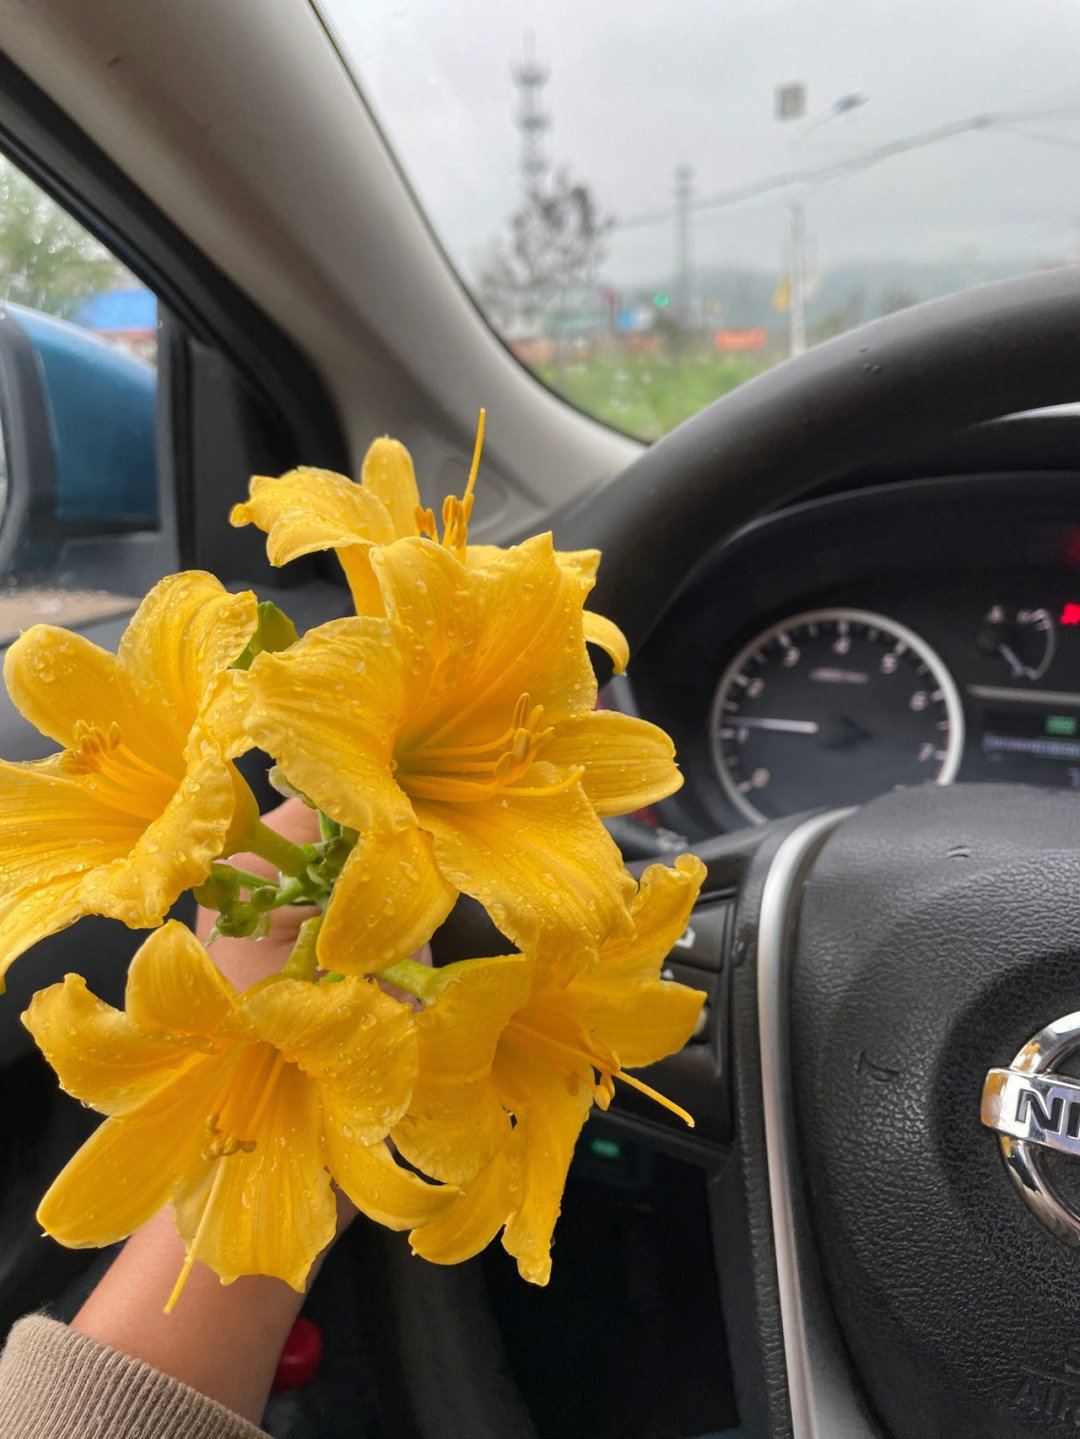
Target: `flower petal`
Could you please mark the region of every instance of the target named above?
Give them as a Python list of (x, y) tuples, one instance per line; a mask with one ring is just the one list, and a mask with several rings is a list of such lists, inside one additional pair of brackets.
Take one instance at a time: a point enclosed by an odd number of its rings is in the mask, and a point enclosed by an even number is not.
[[(234, 527), (252, 523), (267, 533), (267, 551), (271, 564), (279, 567), (307, 553), (353, 545), (360, 541), (385, 545), (398, 536), (392, 516), (383, 498), (371, 487), (358, 485), (344, 475), (311, 467), (300, 467), (278, 477), (256, 476), (251, 478), (249, 502), (234, 506), (229, 519)], [(408, 532), (412, 533), (412, 511)]]
[(592, 1105), (592, 1091), (583, 1085), (573, 1094), (560, 1074), (530, 1052), (512, 1042), (502, 1043), (496, 1061), (496, 1076), (504, 1092), (504, 1099), (513, 1109), (522, 1133), (520, 1167), (515, 1179), (519, 1205), (508, 1222), (502, 1240), (504, 1248), (517, 1259), (519, 1271), (525, 1280), (542, 1285), (548, 1282), (551, 1268), (550, 1249), (553, 1230), (561, 1210), (561, 1200), (575, 1144)]
[(583, 625), (586, 640), (603, 648), (612, 660), (615, 673), (620, 674), (624, 672), (629, 662), (630, 655), (628, 642), (622, 632), (612, 621), (594, 612), (585, 610), (583, 614)]
[(291, 783), (335, 819), (362, 832), (376, 830), (384, 832), (415, 827), (416, 821), (410, 801), (392, 777), (392, 746), (401, 722), (403, 699), (402, 658), (391, 641), (392, 632), (387, 620), (359, 618), (332, 621), (311, 631), (284, 653), (259, 655), (252, 666), (247, 728), (256, 743), (273, 755)]
[(262, 1119), (255, 1147), (250, 1153), (241, 1151), (206, 1166), (200, 1180), (173, 1199), (174, 1214), (189, 1255), (209, 1265), (225, 1283), (245, 1274), (274, 1275), (302, 1292), (312, 1262), (334, 1237), (337, 1208), (323, 1160), (317, 1087), (297, 1070), (287, 1065), (278, 1079)]
[(416, 1075), (417, 1045), (413, 1017), (408, 1007), (384, 994), (375, 983), (353, 977), (336, 984), (313, 984), (302, 980), (278, 979), (255, 986), (243, 995), (243, 1011), (256, 1031), (320, 1088), (327, 1121), (348, 1141), (366, 1145), (382, 1138), (405, 1111)]
[(132, 1108), (155, 1092), (186, 1057), (173, 1042), (137, 1033), (126, 1014), (107, 1005), (90, 993), (81, 975), (68, 974), (63, 982), (35, 993), (22, 1019), (67, 1093), (108, 1115)]
[[(599, 945), (612, 931), (633, 932), (628, 907), (635, 886), (622, 865), (621, 855), (577, 783), (570, 787), (555, 793), (519, 796), (512, 787), (488, 800), (457, 806), (417, 800), (419, 822), (433, 835), (435, 857), (447, 880), (482, 903), (499, 929), (523, 951), (578, 967), (594, 962)], [(559, 777), (559, 772), (540, 762), (525, 775), (525, 785), (541, 786)]]
[[(602, 553), (597, 548), (577, 551), (554, 551), (555, 558), (563, 568), (574, 574), (590, 588), (594, 585)], [(469, 568), (483, 568), (507, 553), (506, 547), (487, 545), (475, 545), (470, 542), (467, 548), (466, 563)]]
[(328, 1123), (325, 1136), (326, 1161), (335, 1181), (348, 1197), (372, 1220), (395, 1230), (409, 1229), (428, 1223), (445, 1211), (459, 1191), (454, 1187), (431, 1185), (397, 1165), (384, 1144), (363, 1145), (349, 1142), (339, 1129)]
[(125, 1013), (132, 1026), (148, 1035), (205, 1037), (236, 1030), (232, 1024), (239, 1001), (236, 993), (194, 934), (181, 923), (172, 919), (148, 937), (132, 959), (126, 983)]
[(559, 993), (560, 1002), (582, 1028), (595, 1034), (616, 1053), (626, 1069), (647, 1065), (680, 1049), (691, 1036), (706, 995), (702, 992), (658, 979), (661, 965), (684, 930), (707, 870), (695, 855), (680, 856), (673, 869), (653, 864), (645, 873), (631, 909), (638, 934), (630, 940), (615, 936), (602, 947), (599, 965), (591, 971), (575, 975)]
[(632, 1069), (649, 1065), (680, 1050), (693, 1034), (706, 994), (676, 983), (658, 981), (652, 986), (626, 990), (617, 995), (608, 990), (598, 1002), (592, 1003), (589, 989), (566, 994), (567, 1007), (582, 1025), (615, 1051), (623, 1068)]
[(250, 677), (246, 671), (228, 670), (221, 674), (217, 683), (210, 691), (199, 717), (198, 726), (219, 745), (224, 759), (231, 760), (251, 749), (254, 743), (244, 728), (243, 719), (249, 699)]
[(160, 716), (137, 697), (116, 656), (75, 633), (47, 625), (36, 625), (22, 634), (8, 649), (4, 663), (4, 680), (15, 707), (38, 730), (65, 748), (71, 745), (74, 726), (79, 720), (107, 732), (112, 722), (118, 722), (124, 735), (141, 734), (155, 724), (165, 732), (155, 737), (156, 750), (147, 758), (169, 753), (171, 745), (183, 746), (179, 726), (172, 723), (170, 716)]
[(500, 692), (512, 706), (519, 694), (528, 691), (534, 704), (542, 704), (551, 716), (592, 710), (596, 699), (596, 681), (584, 644), (581, 620), (587, 587), (575, 570), (564, 568), (552, 546), (551, 535), (543, 533), (508, 551), (483, 572), (486, 582), (479, 590), (479, 619), (482, 629), (474, 662), (477, 676), (489, 681), (488, 701), (494, 702)]
[(696, 855), (685, 854), (678, 857), (673, 867), (656, 864), (645, 870), (630, 908), (635, 927), (634, 937), (612, 936), (604, 945), (596, 983), (598, 988), (605, 983), (652, 983), (658, 978), (660, 967), (685, 929), (707, 872), (705, 865)]
[(464, 646), (472, 650), (478, 625), (474, 592), (467, 569), (447, 550), (427, 539), (413, 538), (371, 552), (371, 559), (388, 619), (393, 623), (395, 644), (402, 654), (403, 719), (400, 743), (411, 747), (418, 720), (421, 732), (437, 721), (439, 698), (457, 682), (471, 663)]
[(75, 1248), (103, 1246), (126, 1238), (162, 1208), (178, 1183), (190, 1174), (206, 1136), (201, 1121), (208, 1115), (234, 1055), (213, 1057), (195, 1055), (174, 1072), (174, 1078), (133, 1109), (105, 1120), (63, 1169), (42, 1200), (36, 1215), (43, 1228), (61, 1243)]
[(684, 781), (675, 764), (673, 742), (663, 730), (643, 720), (610, 711), (599, 711), (558, 719), (553, 725), (553, 734), (541, 751), (543, 761), (565, 769), (583, 765), (582, 788), (598, 814), (603, 816), (623, 814), (662, 799), (679, 789)]
[(118, 647), (118, 660), (139, 697), (172, 714), (185, 739), (226, 669), (243, 652), (258, 623), (257, 604), (253, 593), (230, 594), (213, 575), (198, 570), (166, 577), (151, 590), (134, 615)]
[[(267, 533), (267, 552), (271, 563), (278, 567), (306, 553), (334, 549), (346, 575), (358, 614), (382, 614), (381, 597), (367, 557), (370, 545), (391, 543), (398, 535), (393, 511), (373, 487), (358, 485), (344, 475), (303, 466), (278, 477), (252, 476), (249, 502), (233, 507), (229, 520), (235, 527), (252, 522)], [(407, 533), (413, 533), (411, 510)]]
[(337, 880), (319, 933), (317, 951), (320, 964), (326, 969), (349, 974), (373, 973), (409, 956), (427, 942), (452, 909), (458, 893), (443, 877), (434, 859), (430, 836), (417, 828), (386, 834), (370, 832), (360, 839)]
[(136, 928), (156, 926), (181, 893), (206, 879), (212, 862), (222, 854), (236, 801), (232, 770), (217, 746), (197, 727), (193, 728), (185, 757), (186, 774), (160, 816), (142, 825), (128, 853), (88, 872), (81, 893), (87, 912), (110, 916)]
[(455, 1264), (473, 1257), (484, 1249), (509, 1219), (515, 1207), (509, 1182), (524, 1131), (508, 1130), (499, 1152), (462, 1191), (439, 1219), (413, 1231), (408, 1238), (415, 1254), (437, 1264)]
[(385, 613), (379, 585), (371, 564), (372, 545), (357, 544), (338, 548), (336, 553), (347, 580), (357, 615), (380, 617)]
[(381, 500), (390, 518), (392, 538), (401, 538), (416, 534), (415, 512), (420, 500), (412, 459), (405, 446), (387, 436), (375, 440), (369, 448), (363, 463), (361, 477), (364, 488)]
[[(481, 570), (457, 569), (464, 591), (456, 593), (447, 585), (430, 593), (429, 608), (412, 610), (423, 629), (408, 629), (418, 645), (431, 648), (432, 637), (448, 631), (447, 657), (434, 672), (421, 715), (409, 716), (400, 736), (403, 744), (472, 745), (504, 733), (521, 693), (529, 693), (532, 703), (542, 705), (550, 718), (593, 709), (597, 683), (585, 647), (581, 618), (585, 588), (579, 577), (559, 566), (548, 535), (541, 535), (505, 552)], [(397, 546), (384, 552), (380, 581), (385, 597), (396, 582), (403, 591), (420, 576), (397, 578), (396, 567), (405, 564)], [(447, 571), (446, 561), (437, 559), (438, 547), (428, 544), (412, 562)], [(409, 600), (403, 593), (399, 606), (404, 625)]]
[(394, 1130), (393, 1139), (407, 1160), (437, 1179), (459, 1183), (470, 1179), (494, 1158), (507, 1134), (510, 1120), (491, 1087), (490, 1072), (501, 1033), (511, 1016), (528, 998), (535, 984), (535, 966), (522, 956), (509, 956), (457, 965), (433, 1004), (416, 1018), (419, 1041), (418, 1074), (408, 1112)]
[(0, 761), (0, 866), (5, 880), (0, 900), (0, 981), (12, 961), (42, 937), (58, 932), (82, 915), (94, 911), (82, 896), (87, 876), (95, 867), (115, 862), (137, 842), (144, 823), (104, 805), (83, 781), (58, 769), (59, 756), (23, 765)]
[(507, 551), (507, 547), (501, 546), (477, 544), (469, 542), (467, 546), (465, 561), (466, 566), (469, 570), (484, 568), (502, 557)]

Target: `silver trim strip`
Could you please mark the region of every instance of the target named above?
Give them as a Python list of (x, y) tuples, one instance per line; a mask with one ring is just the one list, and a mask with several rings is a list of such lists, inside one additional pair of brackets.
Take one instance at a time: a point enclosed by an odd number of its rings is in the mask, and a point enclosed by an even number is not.
[(788, 1019), (789, 999), (785, 959), (793, 905), (804, 870), (830, 832), (854, 810), (846, 809), (819, 815), (796, 828), (780, 846), (764, 882), (759, 920), (757, 990), (766, 1155), (782, 1329), (794, 1439), (879, 1439), (875, 1430), (859, 1404), (817, 1269), (807, 1216), (801, 1202), (794, 1119)]
[(1066, 707), (1080, 707), (1080, 693), (1038, 690), (1021, 690), (1009, 687), (988, 686), (971, 684), (966, 687), (969, 695), (976, 698), (1026, 704), (1054, 704)]

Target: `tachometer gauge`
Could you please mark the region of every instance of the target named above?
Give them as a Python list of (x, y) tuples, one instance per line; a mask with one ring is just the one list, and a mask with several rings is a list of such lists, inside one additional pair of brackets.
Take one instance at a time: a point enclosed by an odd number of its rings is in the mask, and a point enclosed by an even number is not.
[(712, 751), (723, 790), (741, 813), (754, 823), (817, 807), (858, 804), (895, 787), (953, 780), (963, 748), (963, 715), (957, 687), (935, 651), (904, 625), (870, 612), (838, 608), (813, 611), (786, 619), (754, 638), (727, 667), (718, 686), (711, 716)]

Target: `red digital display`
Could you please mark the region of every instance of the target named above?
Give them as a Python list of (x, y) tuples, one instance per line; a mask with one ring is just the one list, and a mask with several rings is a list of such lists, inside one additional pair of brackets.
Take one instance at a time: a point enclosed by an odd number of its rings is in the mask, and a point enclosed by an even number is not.
[(1075, 626), (1080, 624), (1080, 603), (1072, 602), (1067, 602), (1064, 606), (1061, 614), (1059, 623), (1063, 626), (1071, 625)]

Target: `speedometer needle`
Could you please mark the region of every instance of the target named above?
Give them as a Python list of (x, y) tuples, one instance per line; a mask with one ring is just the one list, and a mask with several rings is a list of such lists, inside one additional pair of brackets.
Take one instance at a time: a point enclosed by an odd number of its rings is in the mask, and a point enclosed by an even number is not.
[(732, 727), (755, 729), (813, 735), (819, 732), (818, 722), (770, 718), (732, 718)]

